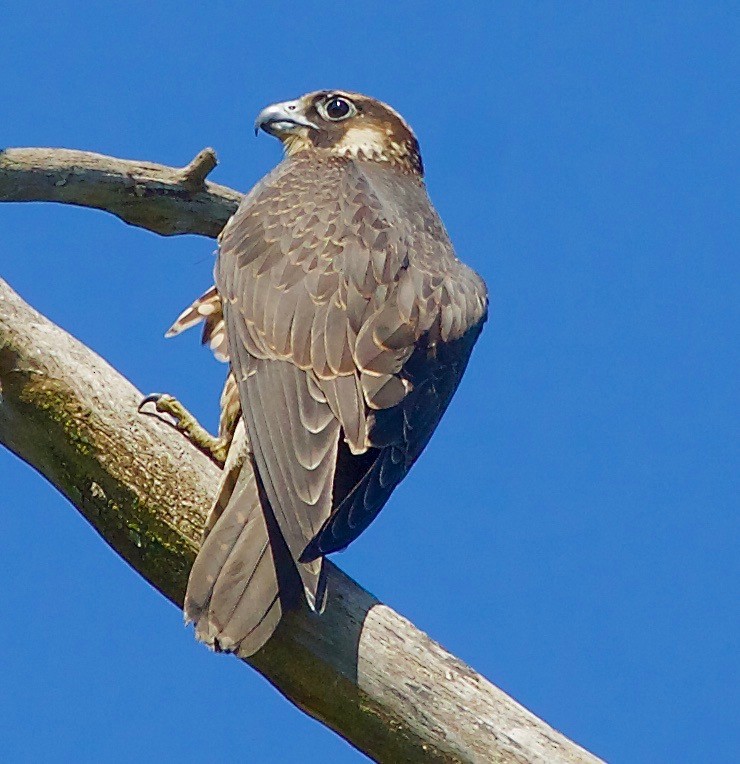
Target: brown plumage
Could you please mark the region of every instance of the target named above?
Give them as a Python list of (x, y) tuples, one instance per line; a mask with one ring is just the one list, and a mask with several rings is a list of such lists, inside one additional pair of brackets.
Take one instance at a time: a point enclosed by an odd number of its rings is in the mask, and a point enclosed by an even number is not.
[(325, 604), (322, 556), (346, 547), (370, 524), (426, 445), (457, 387), (486, 316), (487, 300), (483, 280), (457, 259), (444, 228), (426, 193), (418, 144), (408, 125), (388, 106), (362, 95), (325, 90), (263, 110), (257, 126), (283, 140), (287, 157), (247, 195), (221, 235), (215, 275), (218, 292), (207, 293), (178, 319), (183, 328), (204, 317), (207, 336), (221, 356), (228, 356), (244, 419), (236, 434), (245, 441), (254, 469), (241, 469), (240, 457), (230, 455), (208, 532), (191, 575), (184, 610), (204, 642), (245, 655), (255, 652), (272, 633), (292, 592), (288, 591), (297, 571), (309, 605), (320, 612)]
[[(213, 286), (194, 301), (187, 309), (183, 311), (166, 333), (166, 337), (173, 337), (203, 321), (202, 342), (210, 347), (217, 359), (224, 362), (229, 362), (228, 344), (221, 300), (215, 287)], [(218, 438), (228, 447), (232, 440), (237, 423), (241, 416), (241, 407), (237, 385), (233, 373), (229, 370), (221, 396)]]

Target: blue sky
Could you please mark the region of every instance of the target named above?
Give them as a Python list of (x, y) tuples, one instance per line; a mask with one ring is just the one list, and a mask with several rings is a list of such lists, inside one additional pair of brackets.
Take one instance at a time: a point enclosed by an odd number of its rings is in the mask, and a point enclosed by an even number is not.
[[(251, 135), (250, 124), (263, 105), (324, 86), (361, 90), (387, 101), (407, 117), (420, 137), (431, 194), (463, 259), (486, 277), (492, 313), (456, 399), (423, 457), (370, 530), (335, 561), (359, 582), (564, 733), (612, 762), (739, 761), (738, 702), (738, 303), (737, 5), (729, 3), (449, 3), (132, 3), (67, 6), (28, 2), (2, 14), (0, 145), (58, 145), (180, 165), (210, 144), (221, 160), (211, 179), (245, 191), (281, 157), (276, 140)], [(48, 484), (7, 452), (0, 452), (0, 566), (5, 616), (0, 664), (0, 740), (7, 761), (362, 761), (360, 753), (289, 705), (256, 673), (195, 643), (177, 611), (124, 564)], [(51, 205), (1, 205), (0, 274), (32, 304), (101, 354), (144, 391), (171, 390), (213, 427), (224, 369), (190, 335), (166, 342), (162, 334), (182, 308), (211, 283), (213, 241), (195, 237), (160, 238), (99, 212)]]

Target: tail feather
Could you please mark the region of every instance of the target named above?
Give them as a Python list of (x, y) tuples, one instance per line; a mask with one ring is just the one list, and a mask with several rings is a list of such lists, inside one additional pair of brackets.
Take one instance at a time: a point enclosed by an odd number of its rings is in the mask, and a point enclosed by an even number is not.
[(226, 362), (229, 358), (228, 343), (225, 331), (221, 300), (214, 285), (181, 313), (165, 334), (167, 338), (175, 336), (199, 323), (204, 322), (202, 338), (203, 344), (208, 344), (218, 360)]
[(260, 649), (273, 633), (282, 615), (285, 596), (279, 576), (275, 545), (271, 543), (268, 514), (264, 510), (249, 456), (244, 426), (240, 421), (229, 455), (218, 495), (208, 520), (202, 546), (191, 571), (184, 606), (186, 621), (195, 623), (197, 638), (216, 649), (236, 652), (246, 658)]

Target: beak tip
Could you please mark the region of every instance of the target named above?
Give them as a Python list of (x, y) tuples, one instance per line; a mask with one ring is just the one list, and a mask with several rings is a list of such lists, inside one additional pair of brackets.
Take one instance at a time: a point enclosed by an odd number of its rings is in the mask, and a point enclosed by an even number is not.
[(303, 115), (299, 102), (295, 101), (290, 101), (270, 105), (261, 111), (254, 124), (255, 136), (261, 129), (271, 135), (279, 137), (285, 133), (301, 128), (317, 129), (316, 125), (310, 121)]

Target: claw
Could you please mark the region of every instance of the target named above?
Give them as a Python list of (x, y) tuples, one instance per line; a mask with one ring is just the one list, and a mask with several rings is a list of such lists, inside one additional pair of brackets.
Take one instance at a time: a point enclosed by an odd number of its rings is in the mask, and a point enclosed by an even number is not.
[[(139, 413), (145, 416), (153, 417), (187, 435), (190, 428), (186, 423), (183, 427), (183, 420), (188, 418), (188, 414), (179, 402), (169, 394), (154, 393), (144, 397), (139, 404), (137, 409)], [(145, 405), (150, 404), (154, 404), (154, 410), (144, 410)]]
[[(168, 394), (153, 393), (144, 397), (138, 405), (138, 412), (147, 416), (153, 416), (168, 425), (175, 428), (179, 432), (190, 442), (215, 462), (218, 466), (223, 467), (228, 449), (229, 442), (211, 435), (202, 427), (188, 410), (176, 399)], [(154, 404), (155, 411), (143, 411), (144, 407), (150, 403)]]
[(143, 410), (144, 406), (148, 403), (154, 403), (156, 409), (156, 405), (163, 396), (163, 394), (157, 393), (153, 393), (144, 397), (140, 402), (137, 408), (138, 413), (143, 413), (147, 415), (154, 415), (149, 412), (144, 412)]

